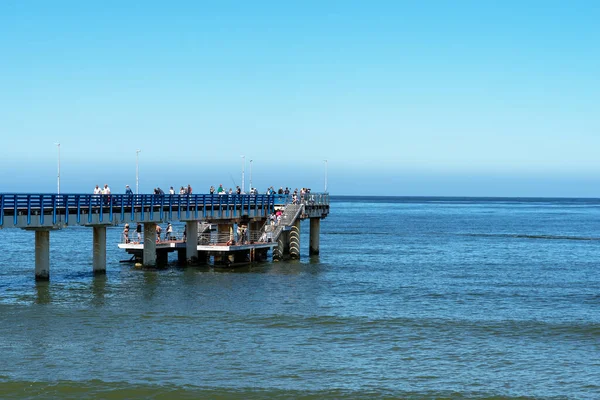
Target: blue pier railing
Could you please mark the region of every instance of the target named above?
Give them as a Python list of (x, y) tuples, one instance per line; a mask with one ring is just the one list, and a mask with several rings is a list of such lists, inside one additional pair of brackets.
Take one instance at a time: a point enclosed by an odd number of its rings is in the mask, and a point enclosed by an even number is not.
[[(140, 221), (144, 221), (147, 212), (151, 221), (154, 219), (154, 213), (158, 211), (160, 220), (167, 216), (169, 220), (173, 220), (174, 213), (180, 221), (183, 214), (186, 220), (213, 218), (232, 218), (237, 210), (242, 215), (250, 215), (253, 209), (254, 216), (261, 215), (265, 216), (274, 211), (274, 207), (290, 203), (293, 199), (287, 195), (212, 195), (208, 194), (186, 195), (166, 195), (144, 194), (134, 195), (116, 194), (106, 195), (84, 194), (22, 194), (0, 193), (0, 227), (5, 227), (6, 217), (13, 216), (13, 226), (18, 226), (20, 216), (26, 216), (26, 227), (33, 224), (32, 218), (38, 219), (34, 225), (43, 225), (49, 217), (55, 226), (62, 217), (64, 224), (69, 224), (69, 215), (74, 216), (77, 224), (89, 224), (93, 222), (93, 215), (97, 215), (99, 222), (112, 223), (116, 215), (120, 216), (120, 221), (124, 221), (127, 213), (134, 222), (138, 213)], [(329, 205), (329, 194), (307, 194), (301, 201), (308, 205)]]

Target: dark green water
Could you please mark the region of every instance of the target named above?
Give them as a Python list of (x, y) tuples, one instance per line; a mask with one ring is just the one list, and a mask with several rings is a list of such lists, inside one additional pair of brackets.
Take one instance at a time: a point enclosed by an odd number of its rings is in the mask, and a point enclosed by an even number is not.
[[(7, 229), (0, 232), (0, 398), (245, 398), (411, 398), (418, 399), (441, 398), (600, 398), (600, 202), (591, 200), (336, 198), (329, 218), (322, 222), (321, 256), (286, 262), (265, 263), (234, 270), (172, 267), (161, 271), (140, 271), (118, 261), (127, 256), (116, 248), (121, 228), (109, 229), (108, 269), (106, 277), (92, 277), (91, 254), (92, 230), (73, 228), (51, 233), (51, 282), (37, 285), (33, 279), (33, 233)], [(307, 225), (303, 225), (303, 253), (308, 253)]]

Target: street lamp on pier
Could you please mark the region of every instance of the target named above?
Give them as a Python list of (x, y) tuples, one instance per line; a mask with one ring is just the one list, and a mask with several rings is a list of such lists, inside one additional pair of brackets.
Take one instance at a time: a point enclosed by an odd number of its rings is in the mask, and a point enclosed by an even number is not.
[(250, 192), (252, 192), (252, 187), (253, 189), (252, 182), (252, 165), (253, 161), (252, 158), (249, 162), (250, 164)]
[(243, 155), (241, 156), (242, 160), (242, 170), (241, 187), (241, 192), (244, 193), (245, 193), (245, 155)]
[(58, 153), (58, 164), (57, 181), (57, 194), (60, 194), (60, 143), (55, 143), (56, 147), (57, 145)]
[(328, 171), (328, 160), (324, 160), (325, 166), (325, 175), (324, 188), (324, 192), (327, 193), (327, 189)]
[(138, 149), (136, 151), (136, 194), (139, 194), (139, 154), (141, 151), (142, 150)]

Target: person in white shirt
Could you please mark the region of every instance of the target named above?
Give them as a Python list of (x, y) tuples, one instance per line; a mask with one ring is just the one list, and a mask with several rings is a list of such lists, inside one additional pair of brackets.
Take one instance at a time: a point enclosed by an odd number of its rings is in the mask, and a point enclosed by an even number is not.
[(105, 196), (104, 199), (105, 204), (108, 204), (110, 201), (110, 196), (111, 192), (110, 189), (107, 184), (105, 184), (103, 189), (102, 190), (102, 194)]
[(100, 201), (100, 197), (102, 197), (98, 195), (102, 194), (102, 189), (97, 185), (96, 185), (93, 192), (94, 194), (92, 202), (93, 205), (98, 205), (98, 204)]

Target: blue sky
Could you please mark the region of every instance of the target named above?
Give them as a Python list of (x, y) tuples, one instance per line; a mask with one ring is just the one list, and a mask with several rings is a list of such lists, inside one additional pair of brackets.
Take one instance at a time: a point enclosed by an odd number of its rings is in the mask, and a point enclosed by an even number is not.
[(253, 159), (253, 185), (263, 190), (268, 186), (312, 187), (313, 191), (323, 191), (327, 158), (328, 190), (335, 194), (600, 197), (600, 24), (600, 2), (591, 1), (440, 1), (157, 2), (5, 1), (0, 3), (0, 132), (2, 136), (0, 192), (26, 191), (49, 192), (56, 191), (57, 142), (61, 143), (61, 192), (90, 192), (94, 185), (108, 183), (117, 193), (127, 184), (135, 185), (135, 149), (140, 149), (140, 191), (192, 184), (197, 192), (205, 192), (211, 184), (240, 185), (243, 154), (246, 158), (245, 179), (249, 185), (249, 159)]

